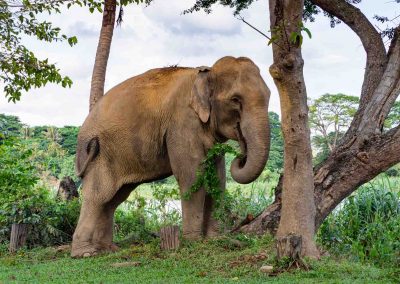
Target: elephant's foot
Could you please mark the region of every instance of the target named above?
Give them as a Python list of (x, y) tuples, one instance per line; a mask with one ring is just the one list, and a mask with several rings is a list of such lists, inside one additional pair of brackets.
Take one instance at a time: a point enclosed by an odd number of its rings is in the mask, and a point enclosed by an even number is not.
[(83, 242), (84, 243), (73, 244), (75, 243), (72, 244), (71, 257), (75, 258), (90, 257), (95, 256), (99, 254), (106, 253), (115, 252), (119, 249), (116, 245), (112, 243), (110, 244), (106, 244)]

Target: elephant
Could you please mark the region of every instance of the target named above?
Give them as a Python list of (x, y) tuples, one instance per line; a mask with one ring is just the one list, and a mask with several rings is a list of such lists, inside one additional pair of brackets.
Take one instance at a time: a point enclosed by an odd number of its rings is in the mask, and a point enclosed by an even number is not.
[[(78, 135), (76, 166), (77, 175), (82, 178), (83, 186), (82, 191), (83, 197), (79, 220), (73, 236), (71, 255), (75, 257), (84, 257), (118, 249), (113, 243), (113, 218), (117, 206), (127, 199), (132, 190), (141, 184), (165, 178), (174, 174), (179, 185), (181, 195), (188, 191), (196, 179), (196, 173), (208, 151), (214, 144), (225, 142), (229, 139), (238, 141), (242, 154), (232, 161), (230, 170), (233, 178), (236, 182), (244, 184), (254, 181), (264, 169), (269, 154), (270, 136), (268, 116), (268, 106), (270, 91), (261, 76), (259, 68), (248, 58), (227, 56), (220, 59), (211, 67), (169, 67), (153, 69), (124, 81), (110, 90), (96, 104), (84, 122)], [(218, 223), (213, 217), (213, 198), (202, 188), (192, 194), (189, 200), (182, 198), (183, 238), (191, 240), (218, 235)], [(215, 159), (221, 188), (225, 188), (225, 161), (223, 157)]]

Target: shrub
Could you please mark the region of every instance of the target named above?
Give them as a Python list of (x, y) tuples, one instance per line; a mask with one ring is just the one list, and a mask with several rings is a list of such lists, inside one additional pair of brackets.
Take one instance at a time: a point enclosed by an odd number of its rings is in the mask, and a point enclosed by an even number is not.
[(50, 245), (62, 243), (70, 241), (77, 219), (79, 212), (79, 201), (77, 200), (69, 203), (59, 202), (50, 196), (50, 191), (43, 187), (37, 185), (38, 177), (37, 172), (32, 157), (32, 150), (21, 141), (14, 138), (2, 141), (0, 148), (0, 240), (2, 244), (9, 240), (11, 224), (16, 223), (22, 223), (29, 224), (30, 230), (28, 237), (27, 243), (30, 247), (38, 245)]
[(28, 246), (32, 247), (40, 245), (41, 246), (58, 245), (71, 242), (74, 231), (79, 217), (80, 205), (79, 199), (75, 199), (70, 201), (59, 201), (52, 198), (43, 203), (43, 207), (39, 215), (40, 217), (37, 223), (32, 226), (31, 227), (28, 240)]
[(36, 187), (30, 191), (30, 196), (26, 195), (21, 203), (25, 206), (21, 213), (16, 214), (15, 204), (11, 203), (3, 204), (1, 211), (2, 218), (0, 220), (0, 243), (4, 243), (8, 242), (10, 235), (11, 224), (17, 220), (15, 216), (18, 216), (20, 223), (24, 223), (29, 224), (29, 232), (27, 242), (28, 247), (57, 245), (70, 242), (79, 216), (79, 210), (80, 204), (78, 199), (67, 202), (57, 200), (51, 197), (48, 189), (40, 187)]
[(341, 204), (338, 210), (334, 211), (325, 221), (321, 227), (318, 236), (322, 244), (332, 252), (338, 254), (346, 254), (362, 262), (368, 262), (380, 265), (400, 265), (400, 201), (400, 197), (398, 189), (387, 187), (382, 180), (378, 180), (360, 188), (356, 194), (350, 197)]
[(159, 231), (162, 226), (180, 224), (182, 219), (181, 215), (180, 206), (175, 207), (173, 204), (175, 200), (179, 199), (179, 195), (177, 185), (173, 184), (155, 182), (150, 184), (152, 196), (151, 200), (140, 196), (140, 192), (135, 191), (130, 199), (122, 204), (117, 210), (115, 214), (115, 235), (117, 241), (128, 238), (132, 241), (137, 242), (145, 242), (152, 238), (153, 235)]

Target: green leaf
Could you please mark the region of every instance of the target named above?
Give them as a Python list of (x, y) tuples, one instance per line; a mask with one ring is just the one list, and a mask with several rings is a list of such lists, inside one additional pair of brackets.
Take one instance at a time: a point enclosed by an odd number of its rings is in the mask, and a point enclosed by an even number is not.
[(301, 29), (304, 30), (306, 32), (310, 39), (312, 38), (312, 35), (309, 29), (304, 27)]
[(295, 32), (291, 32), (290, 36), (289, 37), (290, 42), (294, 44), (297, 42), (297, 39), (299, 35), (299, 33)]

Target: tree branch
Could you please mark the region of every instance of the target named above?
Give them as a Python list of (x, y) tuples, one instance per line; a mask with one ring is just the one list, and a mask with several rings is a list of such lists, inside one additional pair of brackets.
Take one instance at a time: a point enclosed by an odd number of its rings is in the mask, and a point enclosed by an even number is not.
[(334, 154), (323, 164), (325, 165), (314, 171), (315, 193), (317, 206), (316, 223), (317, 229), (326, 217), (342, 200), (348, 196), (361, 185), (371, 180), (380, 173), (388, 169), (400, 161), (400, 125), (381, 135), (377, 136), (369, 141), (363, 148), (354, 147), (350, 148), (343, 152)]
[(338, 18), (351, 28), (359, 37), (367, 54), (367, 60), (362, 89), (360, 105), (362, 106), (365, 102), (369, 100), (378, 85), (386, 67), (387, 59), (385, 47), (382, 39), (379, 33), (363, 13), (357, 8), (344, 0), (311, 0), (311, 2)]
[[(315, 191), (314, 195), (317, 208), (315, 224), (317, 229), (326, 217), (341, 201), (352, 193), (361, 185), (371, 180), (380, 173), (386, 170), (400, 161), (400, 125), (381, 135), (377, 136), (372, 140), (362, 150), (357, 147), (344, 148), (342, 145), (342, 151), (332, 153), (328, 159), (323, 164), (314, 170), (314, 175)], [(275, 201), (260, 214), (254, 218), (251, 222), (243, 226), (238, 230), (245, 233), (262, 234), (266, 232), (275, 234), (278, 226), (281, 214), (281, 193), (283, 176), (282, 175), (276, 188)]]
[(360, 124), (359, 129), (361, 131), (366, 131), (367, 133), (382, 132), (384, 122), (400, 92), (400, 26), (395, 29), (394, 37), (392, 40), (388, 54), (388, 63), (385, 71), (380, 83), (377, 87), (370, 101), (366, 105), (363, 117)]

